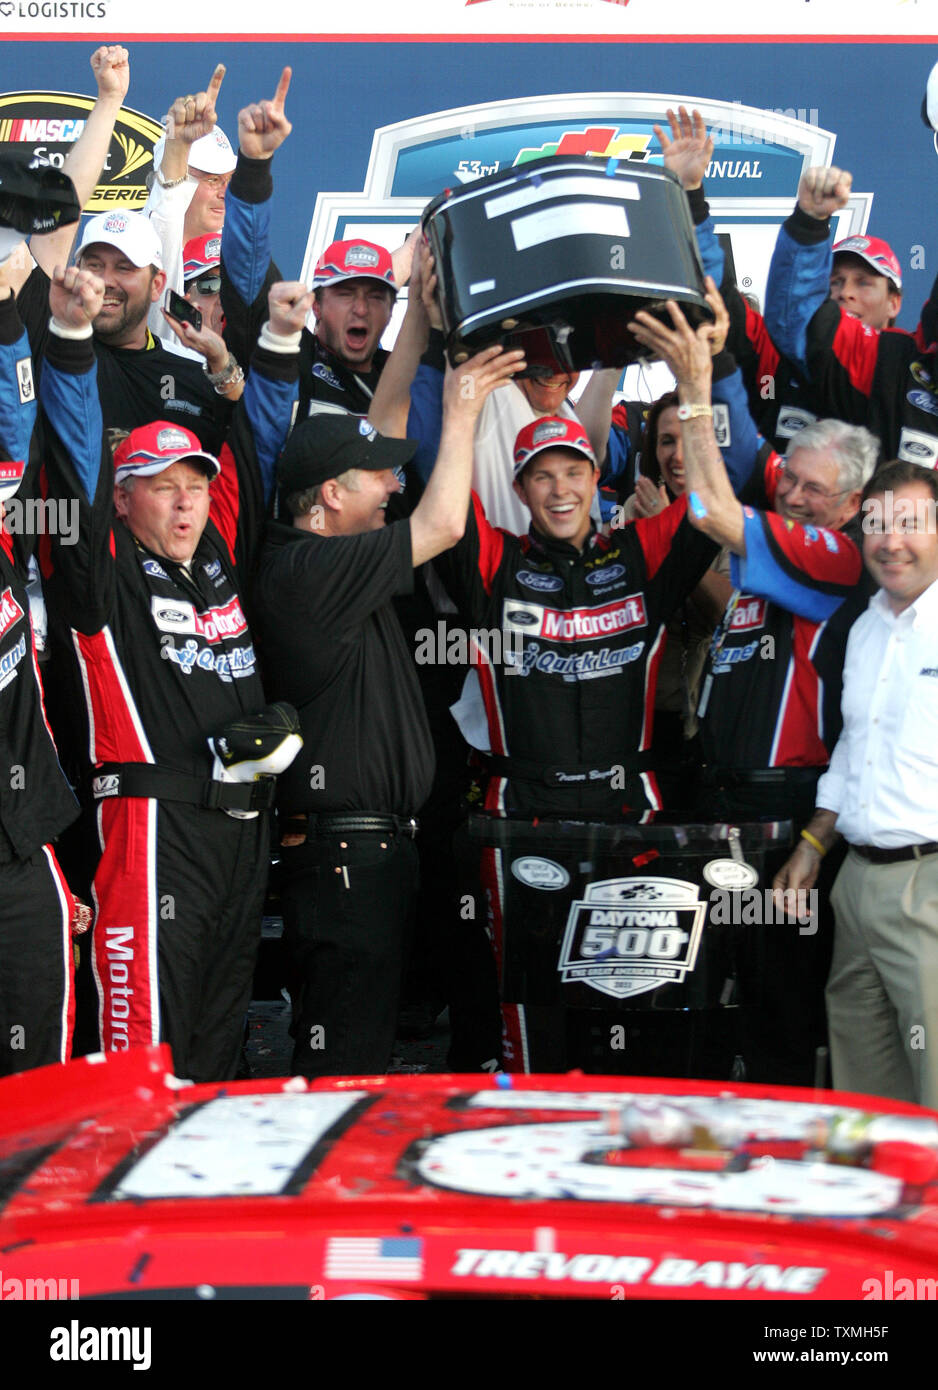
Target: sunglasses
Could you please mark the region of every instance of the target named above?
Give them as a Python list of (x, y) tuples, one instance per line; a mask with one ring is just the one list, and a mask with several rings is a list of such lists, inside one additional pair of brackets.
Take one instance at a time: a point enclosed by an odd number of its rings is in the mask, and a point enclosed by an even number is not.
[(200, 276), (187, 282), (187, 289), (194, 289), (199, 293), (204, 295), (220, 293), (221, 281), (220, 274), (213, 273)]

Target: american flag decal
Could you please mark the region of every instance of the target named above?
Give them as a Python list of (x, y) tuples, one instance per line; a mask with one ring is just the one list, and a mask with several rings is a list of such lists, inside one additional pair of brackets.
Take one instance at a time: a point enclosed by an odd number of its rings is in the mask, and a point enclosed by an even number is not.
[(418, 1238), (331, 1238), (327, 1245), (324, 1277), (343, 1280), (376, 1278), (406, 1280), (420, 1279), (423, 1274), (423, 1240)]

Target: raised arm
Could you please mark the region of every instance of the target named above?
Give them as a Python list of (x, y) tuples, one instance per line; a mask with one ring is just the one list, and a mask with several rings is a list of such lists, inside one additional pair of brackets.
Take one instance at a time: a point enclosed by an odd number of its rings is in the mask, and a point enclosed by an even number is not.
[(800, 178), (797, 207), (780, 229), (772, 259), (766, 293), (765, 324), (777, 349), (803, 372), (808, 372), (808, 327), (816, 312), (829, 297), (831, 264), (830, 220), (833, 213), (846, 205), (852, 186), (852, 174), (832, 166), (811, 168)]
[[(80, 205), (84, 209), (92, 197), (106, 160), (116, 119), (128, 90), (130, 77), (129, 56), (125, 48), (118, 46), (103, 46), (92, 54), (90, 61), (97, 85), (98, 94), (81, 135), (65, 158), (64, 171), (72, 179)], [(32, 241), (29, 247), (36, 262), (50, 277), (56, 264), (66, 264), (73, 244), (78, 224), (73, 224), (55, 233)]]
[(482, 350), (459, 368), (448, 372), (444, 390), (443, 421), (439, 454), (425, 490), (410, 520), (413, 561), (415, 568), (456, 544), (464, 533), (470, 498), (475, 423), (484, 402), (492, 390), (509, 382), (525, 365), (522, 351), (504, 352), (499, 346)]
[[(154, 171), (154, 184), (144, 208), (160, 238), (168, 287), (182, 296), (184, 290), (183, 254), (185, 217), (197, 186), (188, 176), (189, 154), (194, 142), (212, 132), (217, 122), (216, 101), (226, 70), (220, 63), (215, 69), (206, 90), (195, 94), (176, 98), (164, 118), (166, 134), (160, 165)], [(151, 331), (157, 334), (164, 332), (159, 305), (153, 305), (148, 320)]]
[(279, 279), (279, 273), (271, 258), (270, 220), (273, 191), (271, 163), (274, 154), (293, 129), (284, 109), (293, 71), (288, 67), (283, 69), (274, 98), (244, 106), (238, 116), (239, 155), (226, 200), (226, 216), (222, 234), (221, 299), (226, 318), (226, 339), (241, 359), (247, 361), (257, 337), (267, 306), (263, 291)]
[(431, 327), (439, 328), (441, 322), (435, 300), (437, 282), (432, 255), (421, 237), (414, 257), (405, 316), (390, 356), (383, 368), (368, 413), (368, 418), (383, 435), (401, 438), (406, 437), (411, 400), (411, 388), (422, 357), (427, 347)]
[(742, 507), (735, 495), (721, 457), (714, 432), (711, 399), (712, 363), (711, 348), (715, 339), (725, 336), (726, 312), (712, 279), (707, 279), (707, 298), (716, 315), (715, 323), (702, 323), (694, 333), (676, 302), (667, 301), (673, 327), (668, 328), (646, 311), (640, 311), (630, 326), (638, 341), (649, 348), (669, 366), (677, 380), (681, 426), (689, 519), (694, 526), (719, 543), (739, 554), (745, 553)]

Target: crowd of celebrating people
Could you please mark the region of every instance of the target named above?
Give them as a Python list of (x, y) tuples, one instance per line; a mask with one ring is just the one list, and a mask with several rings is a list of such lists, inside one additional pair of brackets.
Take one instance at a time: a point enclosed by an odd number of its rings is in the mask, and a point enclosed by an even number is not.
[[(403, 1002), (449, 1011), (454, 1071), (524, 1064), (524, 1012), (498, 995), (510, 874), (499, 849), (473, 850), (464, 825), (473, 807), (497, 821), (792, 823), (796, 844), (765, 854), (765, 877), (781, 893), (813, 891), (812, 931), (784, 919), (739, 956), (740, 1050), (748, 1080), (809, 1085), (829, 1044), (834, 1086), (938, 1106), (938, 396), (931, 302), (914, 335), (893, 328), (901, 304), (902, 266), (885, 241), (860, 235), (831, 244), (831, 220), (850, 195), (850, 174), (832, 167), (807, 170), (777, 242), (762, 316), (727, 273), (702, 186), (713, 147), (699, 114), (679, 110), (657, 132), (665, 165), (684, 187), (707, 280), (708, 318), (694, 329), (677, 305), (637, 312), (628, 327), (646, 352), (670, 367), (676, 387), (651, 405), (617, 400), (620, 369), (595, 370), (576, 400), (577, 374), (496, 344), (447, 369), (435, 264), (419, 228), (397, 252), (354, 237), (325, 248), (307, 284), (283, 280), (271, 256), (274, 154), (289, 136), (287, 68), (273, 97), (242, 107), (233, 143), (216, 124), (222, 66), (202, 91), (172, 101), (145, 210), (101, 214), (30, 239), (28, 254), (0, 228), (0, 501), (42, 498), (77, 525), (0, 531), (0, 687), (10, 771), (0, 767), (0, 1075), (69, 1058), (74, 1041), (76, 952), (93, 967), (98, 1017), (80, 997), (79, 1024), (105, 1051), (167, 1041), (178, 1077), (199, 1081), (237, 1076), (272, 853), (278, 862), (285, 976), (293, 1008), (293, 1071), (309, 1077), (386, 1071)], [(65, 165), (81, 207), (90, 200), (130, 78), (127, 50), (109, 46), (92, 55), (99, 99)], [(391, 352), (379, 347), (404, 286), (407, 305)], [(480, 651), (472, 633), (502, 635), (500, 651)]]

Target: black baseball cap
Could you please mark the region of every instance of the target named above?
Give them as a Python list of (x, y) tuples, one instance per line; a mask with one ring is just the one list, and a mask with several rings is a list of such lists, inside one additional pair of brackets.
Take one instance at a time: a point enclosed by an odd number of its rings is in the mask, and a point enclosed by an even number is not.
[(412, 459), (418, 447), (417, 441), (387, 437), (380, 434), (364, 416), (330, 413), (316, 415), (300, 423), (289, 437), (278, 465), (278, 483), (285, 495), (300, 492), (334, 478), (350, 469), (381, 470), (401, 467)]
[(71, 180), (63, 171), (48, 165), (30, 167), (21, 159), (2, 156), (0, 160), (0, 226), (10, 228), (24, 236), (44, 234), (78, 221), (81, 214), (81, 208)]

